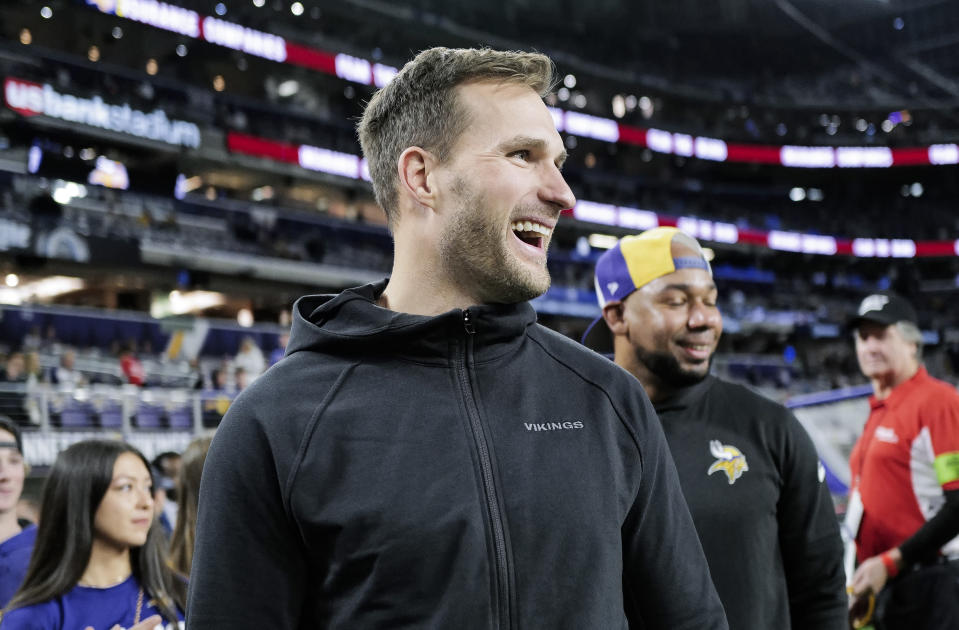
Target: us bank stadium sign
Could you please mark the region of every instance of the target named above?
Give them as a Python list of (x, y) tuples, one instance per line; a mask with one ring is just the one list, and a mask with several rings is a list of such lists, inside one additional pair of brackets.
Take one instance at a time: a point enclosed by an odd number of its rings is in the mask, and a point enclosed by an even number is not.
[(198, 126), (191, 122), (169, 118), (165, 111), (158, 109), (148, 112), (136, 109), (127, 104), (108, 104), (99, 95), (86, 98), (58, 92), (52, 85), (32, 82), (8, 76), (4, 84), (4, 95), (7, 106), (25, 116), (41, 115), (51, 118), (84, 125), (172, 145), (193, 148), (199, 148), (201, 134)]

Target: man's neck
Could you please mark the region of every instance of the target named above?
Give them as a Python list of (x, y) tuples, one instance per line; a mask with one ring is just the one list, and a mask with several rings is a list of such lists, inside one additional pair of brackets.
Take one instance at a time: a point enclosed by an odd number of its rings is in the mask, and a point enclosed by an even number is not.
[(655, 404), (669, 397), (677, 389), (664, 382), (637, 360), (633, 351), (615, 353), (614, 361), (621, 367), (632, 374), (641, 384), (651, 402)]
[(90, 559), (86, 568), (79, 581), (81, 585), (102, 588), (114, 586), (126, 580), (130, 575), (132, 571), (129, 548), (109, 544), (95, 539), (92, 544)]
[(0, 513), (0, 543), (23, 531), (18, 522), (15, 508), (7, 511)]
[(441, 314), (457, 308), (465, 309), (478, 303), (478, 298), (470, 293), (463, 285), (441, 271), (442, 267), (435, 259), (433, 250), (425, 243), (417, 252), (396, 242), (393, 269), (387, 286), (377, 302), (379, 306), (398, 312), (431, 316)]
[(870, 379), (874, 395), (877, 400), (883, 400), (887, 398), (895, 388), (912, 378), (918, 371), (920, 367), (918, 363), (909, 369), (898, 373), (894, 372), (887, 373)]

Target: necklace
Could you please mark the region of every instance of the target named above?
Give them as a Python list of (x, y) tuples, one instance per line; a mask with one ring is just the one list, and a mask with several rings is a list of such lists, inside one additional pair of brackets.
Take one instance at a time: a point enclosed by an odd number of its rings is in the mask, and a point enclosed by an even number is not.
[(135, 625), (139, 623), (142, 611), (142, 608), (144, 593), (142, 586), (139, 588), (137, 600), (134, 620), (133, 624)]

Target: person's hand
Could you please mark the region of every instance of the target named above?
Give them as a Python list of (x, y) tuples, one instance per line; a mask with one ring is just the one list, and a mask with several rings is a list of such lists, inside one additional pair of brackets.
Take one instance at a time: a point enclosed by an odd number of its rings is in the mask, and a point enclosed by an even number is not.
[(852, 582), (852, 594), (854, 599), (858, 598), (870, 592), (877, 595), (885, 585), (888, 579), (887, 570), (882, 560), (878, 555), (865, 560), (856, 570)]
[[(127, 629), (125, 629), (118, 625), (113, 626), (110, 630), (153, 630), (155, 627), (162, 622), (162, 618), (158, 615), (154, 615)], [(95, 630), (92, 626), (88, 626), (85, 630)]]

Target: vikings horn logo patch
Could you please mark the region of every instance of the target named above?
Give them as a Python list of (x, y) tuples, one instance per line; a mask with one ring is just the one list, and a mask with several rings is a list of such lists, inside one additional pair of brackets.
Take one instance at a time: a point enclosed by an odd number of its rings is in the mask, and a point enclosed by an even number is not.
[(710, 453), (718, 459), (709, 467), (707, 472), (710, 475), (718, 471), (724, 471), (731, 486), (744, 472), (749, 470), (745, 457), (739, 449), (730, 445), (724, 445), (718, 440), (710, 440)]

